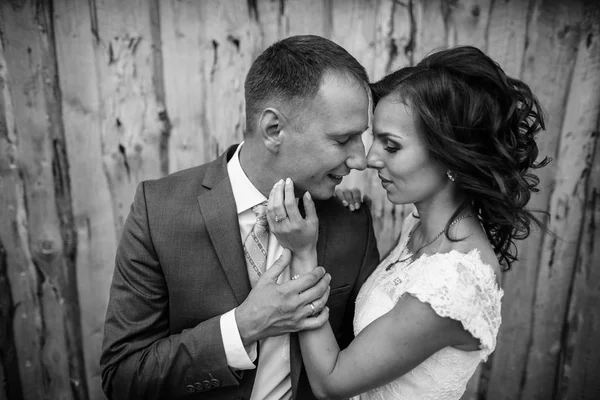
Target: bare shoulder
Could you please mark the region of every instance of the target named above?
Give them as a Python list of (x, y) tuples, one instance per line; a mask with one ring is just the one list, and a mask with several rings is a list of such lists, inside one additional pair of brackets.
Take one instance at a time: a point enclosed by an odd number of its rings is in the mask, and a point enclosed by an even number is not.
[(467, 254), (476, 249), (478, 252), (482, 262), (490, 266), (498, 278), (501, 276), (501, 268), (492, 246), (479, 222), (476, 219), (470, 218), (465, 221), (466, 222), (452, 227), (449, 233), (451, 238), (462, 239), (454, 242), (448, 240), (445, 247), (444, 252), (449, 252), (453, 250)]

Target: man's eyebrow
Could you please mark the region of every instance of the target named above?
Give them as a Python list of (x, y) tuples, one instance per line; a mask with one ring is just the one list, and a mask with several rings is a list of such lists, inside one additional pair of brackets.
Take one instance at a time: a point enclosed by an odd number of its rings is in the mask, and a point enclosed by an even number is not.
[(327, 135), (332, 136), (346, 136), (361, 135), (366, 132), (369, 128), (367, 126), (365, 129), (360, 131), (340, 132), (328, 132)]
[(335, 137), (350, 136), (354, 136), (361, 135), (367, 131), (365, 129), (364, 131), (344, 132), (331, 132), (327, 133), (327, 136)]

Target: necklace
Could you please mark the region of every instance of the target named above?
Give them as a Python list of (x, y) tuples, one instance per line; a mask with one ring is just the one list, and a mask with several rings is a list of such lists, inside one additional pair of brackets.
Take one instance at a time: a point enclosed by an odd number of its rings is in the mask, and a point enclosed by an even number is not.
[[(457, 218), (450, 223), (447, 228), (445, 228), (436, 235), (429, 241), (425, 244), (417, 249), (413, 254), (416, 254), (426, 247), (430, 245), (434, 242), (443, 234), (447, 231), (447, 229), (459, 222), (460, 220), (474, 216), (471, 214), (466, 214)], [(421, 224), (421, 221), (419, 221), (416, 227), (412, 229), (408, 236), (406, 243), (403, 250), (400, 254), (404, 253), (404, 250), (406, 250), (414, 232), (416, 231)], [(392, 262), (386, 267), (386, 271), (388, 271), (397, 263), (406, 261), (413, 257), (411, 255), (401, 260), (398, 256), (398, 259)]]

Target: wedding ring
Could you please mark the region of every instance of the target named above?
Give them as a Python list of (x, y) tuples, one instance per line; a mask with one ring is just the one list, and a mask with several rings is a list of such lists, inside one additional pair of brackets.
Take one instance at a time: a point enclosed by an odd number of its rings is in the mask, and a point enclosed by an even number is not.
[(282, 217), (278, 216), (275, 216), (275, 222), (278, 223), (284, 221), (286, 218), (287, 220), (287, 215)]
[(312, 310), (312, 312), (311, 316), (314, 316), (316, 312), (316, 310), (312, 302), (309, 303), (309, 304)]
[(295, 280), (299, 278), (301, 276), (297, 274), (295, 276), (294, 274), (291, 278), (291, 280)]

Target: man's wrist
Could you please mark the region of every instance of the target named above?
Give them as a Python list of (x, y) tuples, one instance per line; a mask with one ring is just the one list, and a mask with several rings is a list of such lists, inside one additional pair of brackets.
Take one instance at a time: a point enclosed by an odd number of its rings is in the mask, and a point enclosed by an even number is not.
[(235, 319), (237, 323), (238, 331), (244, 347), (246, 347), (259, 340), (256, 330), (253, 326), (252, 322), (252, 318), (248, 319), (244, 317), (244, 311), (239, 309), (243, 307), (243, 304), (235, 309)]
[(254, 362), (257, 359), (256, 344), (255, 342), (248, 346), (244, 346), (241, 338), (235, 317), (235, 309), (222, 315), (220, 321), (221, 334), (227, 362), (227, 364), (231, 369), (237, 375), (236, 371), (256, 368)]

